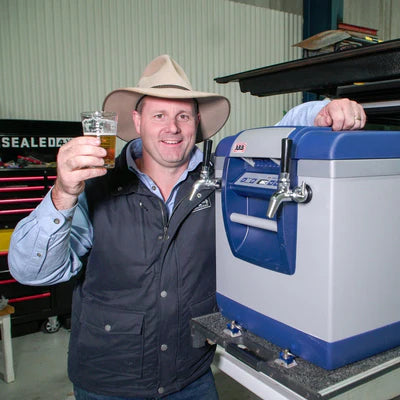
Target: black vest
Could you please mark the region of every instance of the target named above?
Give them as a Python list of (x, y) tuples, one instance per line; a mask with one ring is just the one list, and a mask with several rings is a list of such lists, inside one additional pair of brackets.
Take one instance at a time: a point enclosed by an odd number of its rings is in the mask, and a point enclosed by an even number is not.
[(188, 200), (192, 185), (199, 176), (199, 168), (190, 174), (180, 186), (172, 215), (168, 218), (165, 204), (142, 184), (135, 174), (126, 168), (126, 146), (117, 160), (117, 166), (106, 175), (87, 182), (86, 193), (91, 221), (94, 231), (93, 246), (87, 260), (87, 265), (74, 291), (71, 335), (69, 355), (69, 375), (74, 384), (88, 391), (105, 395), (125, 397), (159, 397), (180, 390), (206, 372), (213, 358), (214, 347), (208, 345), (197, 350), (191, 346), (189, 322), (191, 318), (216, 311), (215, 290), (215, 223), (214, 192), (208, 189), (201, 191), (201, 196), (192, 201)]

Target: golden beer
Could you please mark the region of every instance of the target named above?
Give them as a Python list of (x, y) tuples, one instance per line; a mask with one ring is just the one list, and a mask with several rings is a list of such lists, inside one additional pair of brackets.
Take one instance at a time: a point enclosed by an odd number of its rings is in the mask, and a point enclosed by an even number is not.
[(116, 135), (114, 134), (109, 135), (111, 134), (104, 133), (106, 134), (99, 135), (101, 142), (100, 146), (105, 149), (107, 153), (104, 159), (105, 163), (105, 165), (104, 163), (105, 168), (114, 168), (115, 164), (115, 155), (116, 139)]
[(90, 136), (99, 137), (101, 141), (100, 146), (106, 150), (107, 152), (106, 156), (104, 158), (104, 167), (107, 168), (114, 168), (115, 164), (115, 157), (116, 139), (116, 135), (114, 134), (109, 134), (105, 133), (99, 135), (85, 134), (85, 136)]
[(115, 164), (115, 159), (117, 124), (117, 115), (115, 112), (99, 111), (90, 111), (88, 112), (82, 112), (81, 115), (83, 131), (84, 135), (99, 137), (101, 141), (100, 146), (104, 148), (107, 153), (104, 159), (104, 168), (114, 168)]

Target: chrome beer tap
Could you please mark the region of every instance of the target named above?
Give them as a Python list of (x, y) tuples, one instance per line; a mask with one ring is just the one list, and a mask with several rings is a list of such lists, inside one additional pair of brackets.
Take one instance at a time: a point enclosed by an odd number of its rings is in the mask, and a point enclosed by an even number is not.
[(292, 140), (287, 138), (282, 139), (281, 162), (281, 170), (278, 184), (277, 191), (271, 196), (267, 212), (267, 217), (271, 219), (274, 217), (281, 203), (293, 201), (297, 203), (306, 203), (310, 201), (312, 196), (311, 188), (304, 182), (299, 186), (295, 187), (292, 191), (290, 188), (290, 170), (291, 154)]
[(193, 185), (192, 191), (188, 200), (192, 201), (200, 190), (204, 188), (212, 188), (219, 189), (221, 184), (219, 179), (210, 178), (211, 168), (210, 160), (211, 158), (212, 140), (208, 139), (204, 141), (203, 155), (203, 159), (202, 168), (200, 174), (200, 178)]

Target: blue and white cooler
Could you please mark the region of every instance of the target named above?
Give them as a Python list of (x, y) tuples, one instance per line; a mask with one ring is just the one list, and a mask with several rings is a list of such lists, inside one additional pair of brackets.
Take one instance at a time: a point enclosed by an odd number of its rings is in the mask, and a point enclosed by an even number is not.
[[(216, 148), (215, 177), (221, 179), (221, 190), (216, 191), (217, 298), (222, 314), (257, 335), (325, 369), (333, 369), (400, 345), (400, 131), (363, 131), (333, 132), (328, 128), (306, 127), (269, 127), (245, 130), (234, 136), (223, 139)], [(282, 139), (288, 139), (291, 144), (286, 161), (290, 167), (285, 174), (282, 168)], [(289, 183), (287, 195), (282, 194), (282, 183)], [(307, 198), (294, 195), (307, 190)]]

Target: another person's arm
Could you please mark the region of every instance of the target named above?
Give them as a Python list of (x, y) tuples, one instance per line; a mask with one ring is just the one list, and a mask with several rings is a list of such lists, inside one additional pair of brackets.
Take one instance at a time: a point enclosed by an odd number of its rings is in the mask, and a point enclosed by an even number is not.
[(366, 120), (366, 116), (362, 106), (357, 102), (347, 99), (337, 99), (335, 100), (311, 101), (299, 105), (291, 109), (276, 125), (279, 126), (291, 125), (304, 126), (318, 126), (327, 127), (331, 126), (333, 130), (356, 130), (361, 129), (365, 126)]

